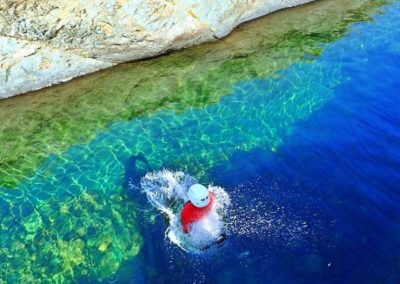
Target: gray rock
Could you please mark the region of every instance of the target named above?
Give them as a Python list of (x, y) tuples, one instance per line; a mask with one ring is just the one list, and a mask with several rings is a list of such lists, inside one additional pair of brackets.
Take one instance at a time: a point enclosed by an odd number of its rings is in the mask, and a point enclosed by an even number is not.
[(112, 66), (113, 63), (102, 61), (75, 55), (65, 51), (49, 48), (44, 43), (35, 43), (18, 39), (4, 37), (0, 37), (0, 97), (3, 98), (41, 88), (57, 83), (69, 80), (74, 77), (86, 74), (94, 71)]
[(306, 3), (314, 0), (217, 0), (211, 1), (199, 0), (97, 0), (91, 1), (69, 0), (2, 0), (0, 6), (0, 99), (44, 87), (123, 62), (159, 55), (168, 51), (180, 49), (192, 45), (221, 38), (231, 32), (238, 24), (280, 9)]

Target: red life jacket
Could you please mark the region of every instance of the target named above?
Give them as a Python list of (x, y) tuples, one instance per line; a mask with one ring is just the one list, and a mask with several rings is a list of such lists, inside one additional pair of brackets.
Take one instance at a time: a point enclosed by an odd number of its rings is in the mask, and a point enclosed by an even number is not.
[(213, 206), (214, 198), (213, 194), (210, 192), (209, 194), (210, 200), (209, 204), (207, 206), (200, 208), (195, 206), (189, 201), (185, 204), (183, 209), (181, 213), (181, 220), (183, 228), (184, 233), (189, 233), (191, 224), (201, 219), (207, 215)]

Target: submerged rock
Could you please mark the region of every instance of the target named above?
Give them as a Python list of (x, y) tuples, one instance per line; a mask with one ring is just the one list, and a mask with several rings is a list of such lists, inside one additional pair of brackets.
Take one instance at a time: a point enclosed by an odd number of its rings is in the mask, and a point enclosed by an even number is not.
[[(218, 102), (224, 97), (234, 92), (238, 82), (257, 79), (264, 79), (279, 76), (279, 72), (292, 65), (315, 61), (323, 51), (326, 44), (339, 39), (346, 35), (354, 22), (371, 20), (371, 15), (380, 11), (381, 6), (390, 2), (389, 0), (372, 1), (368, 0), (338, 0), (334, 1), (319, 1), (293, 9), (288, 9), (243, 25), (222, 40), (189, 48), (150, 60), (140, 61), (133, 64), (125, 64), (28, 95), (16, 96), (7, 100), (0, 100), (0, 185), (14, 187), (31, 176), (50, 154), (60, 154), (75, 144), (85, 144), (94, 139), (99, 130), (108, 129), (113, 122), (130, 120), (142, 116), (153, 115), (163, 110), (182, 113), (192, 108), (202, 108)], [(287, 105), (294, 105), (290, 112), (279, 107), (281, 117), (277, 119), (278, 114), (274, 107), (274, 103), (269, 102), (268, 107), (275, 115), (266, 117), (271, 124), (286, 124), (284, 132), (289, 135), (287, 120), (304, 110), (307, 114), (312, 111), (306, 102), (312, 94), (296, 95), (297, 102), (292, 99), (292, 93), (288, 92), (284, 98), (273, 97), (277, 100), (287, 100)], [(171, 155), (170, 146), (162, 147), (162, 140), (156, 140), (156, 144), (164, 151), (149, 148), (153, 166), (158, 167)], [(152, 139), (145, 134), (141, 138), (135, 137), (137, 147), (130, 146), (131, 149), (146, 149)], [(272, 151), (277, 151), (280, 139), (274, 139), (274, 143), (268, 141), (268, 148)], [(39, 198), (45, 200), (49, 198), (47, 192), (41, 192)], [(193, 151), (186, 157), (193, 164)], [(318, 96), (311, 100), (315, 101), (324, 100), (317, 92)], [(281, 135), (275, 132), (267, 135), (272, 138)], [(314, 91), (308, 87), (303, 90)], [(330, 82), (335, 81), (328, 76)], [(208, 159), (206, 165), (211, 165)], [(227, 156), (221, 155), (222, 160)]]
[(0, 4), (0, 86), (0, 99), (47, 86), (120, 63), (158, 55), (169, 51), (212, 40), (225, 36), (238, 24), (282, 8), (303, 4), (314, 0), (275, 0), (269, 1), (255, 0), (227, 0), (205, 1), (183, 0), (174, 1), (166, 0), (99, 0), (95, 1), (61, 0), (52, 1), (42, 0), (6, 0)]

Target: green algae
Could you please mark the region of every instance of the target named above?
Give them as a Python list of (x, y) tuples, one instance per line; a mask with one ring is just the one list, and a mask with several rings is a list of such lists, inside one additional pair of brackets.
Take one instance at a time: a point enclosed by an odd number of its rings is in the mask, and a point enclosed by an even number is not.
[[(136, 222), (136, 205), (128, 200), (122, 194), (109, 194), (106, 200), (101, 200), (98, 192), (79, 189), (80, 193), (71, 194), (53, 193), (52, 197), (42, 195), (51, 193), (43, 193), (39, 196), (27, 194), (16, 201), (14, 195), (5, 195), (2, 200), (8, 204), (8, 211), (1, 222), (2, 230), (0, 234), (0, 279), (10, 283), (57, 283), (74, 282), (78, 279), (95, 279), (101, 281), (114, 274), (123, 262), (137, 255), (143, 242), (138, 230)], [(66, 188), (68, 193), (73, 188)], [(33, 206), (32, 210), (26, 208)]]
[(305, 55), (318, 56), (323, 50), (321, 44), (333, 41), (345, 35), (350, 24), (371, 19), (371, 13), (376, 12), (377, 8), (390, 1), (351, 1), (347, 0), (335, 1), (325, 0), (294, 9), (285, 10), (242, 26), (230, 36), (218, 42), (195, 47), (155, 59), (124, 65), (58, 86), (22, 96), (0, 101), (0, 145), (0, 185), (14, 188), (19, 182), (32, 174), (48, 155), (61, 153), (71, 146), (92, 140), (100, 130), (106, 129), (110, 123), (120, 120), (127, 120), (143, 115), (150, 115), (162, 109), (171, 109), (179, 113), (190, 107), (201, 107), (218, 102), (221, 97), (231, 93), (233, 83), (249, 79), (268, 77), (296, 62), (311, 61), (310, 56), (305, 59)]
[[(137, 223), (137, 205), (124, 194), (121, 185), (128, 156), (142, 153), (153, 167), (164, 167), (168, 161), (171, 165), (190, 165), (197, 177), (220, 163), (236, 150), (247, 151), (260, 146), (276, 152), (295, 121), (306, 119), (332, 96), (331, 89), (343, 80), (335, 68), (329, 71), (325, 66), (309, 64), (314, 60), (305, 55), (318, 56), (323, 50), (321, 44), (339, 38), (345, 34), (350, 24), (356, 21), (355, 14), (369, 21), (368, 13), (375, 10), (376, 5), (369, 1), (324, 1), (293, 10), (288, 10), (244, 26), (220, 43), (197, 47), (156, 59), (123, 66), (30, 95), (1, 102), (1, 109), (7, 111), (9, 116), (2, 126), (10, 135), (7, 153), (4, 149), (2, 162), (8, 161), (6, 153), (13, 157), (21, 151), (14, 164), (7, 164), (5, 176), (17, 177), (2, 183), (17, 186), (14, 190), (6, 190), (1, 199), (0, 246), (0, 281), (32, 283), (39, 282), (59, 283), (76, 282), (80, 279), (91, 281), (102, 281), (116, 273), (123, 263), (139, 254), (143, 241)], [(289, 76), (274, 90), (275, 83), (259, 85), (233, 83), (270, 76)], [(289, 75), (275, 72), (295, 63), (302, 65)], [(299, 85), (293, 84), (298, 70), (311, 76)], [(226, 121), (244, 121), (232, 126)], [(313, 15), (304, 23), (305, 13)], [(250, 116), (256, 123), (246, 124)], [(268, 29), (280, 23), (284, 27)], [(349, 10), (335, 6), (341, 3)], [(231, 116), (247, 118), (235, 120)], [(270, 96), (265, 96), (265, 90), (269, 90)], [(225, 96), (223, 103), (216, 104)], [(247, 99), (251, 104), (243, 104)]]

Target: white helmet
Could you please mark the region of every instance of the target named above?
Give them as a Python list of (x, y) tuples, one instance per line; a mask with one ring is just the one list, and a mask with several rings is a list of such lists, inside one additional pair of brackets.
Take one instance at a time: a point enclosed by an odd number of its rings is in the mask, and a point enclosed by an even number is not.
[(204, 186), (200, 184), (194, 184), (189, 188), (188, 195), (189, 200), (191, 201), (193, 205), (199, 208), (200, 208), (204, 207), (208, 205), (210, 201), (209, 193), (208, 189)]

